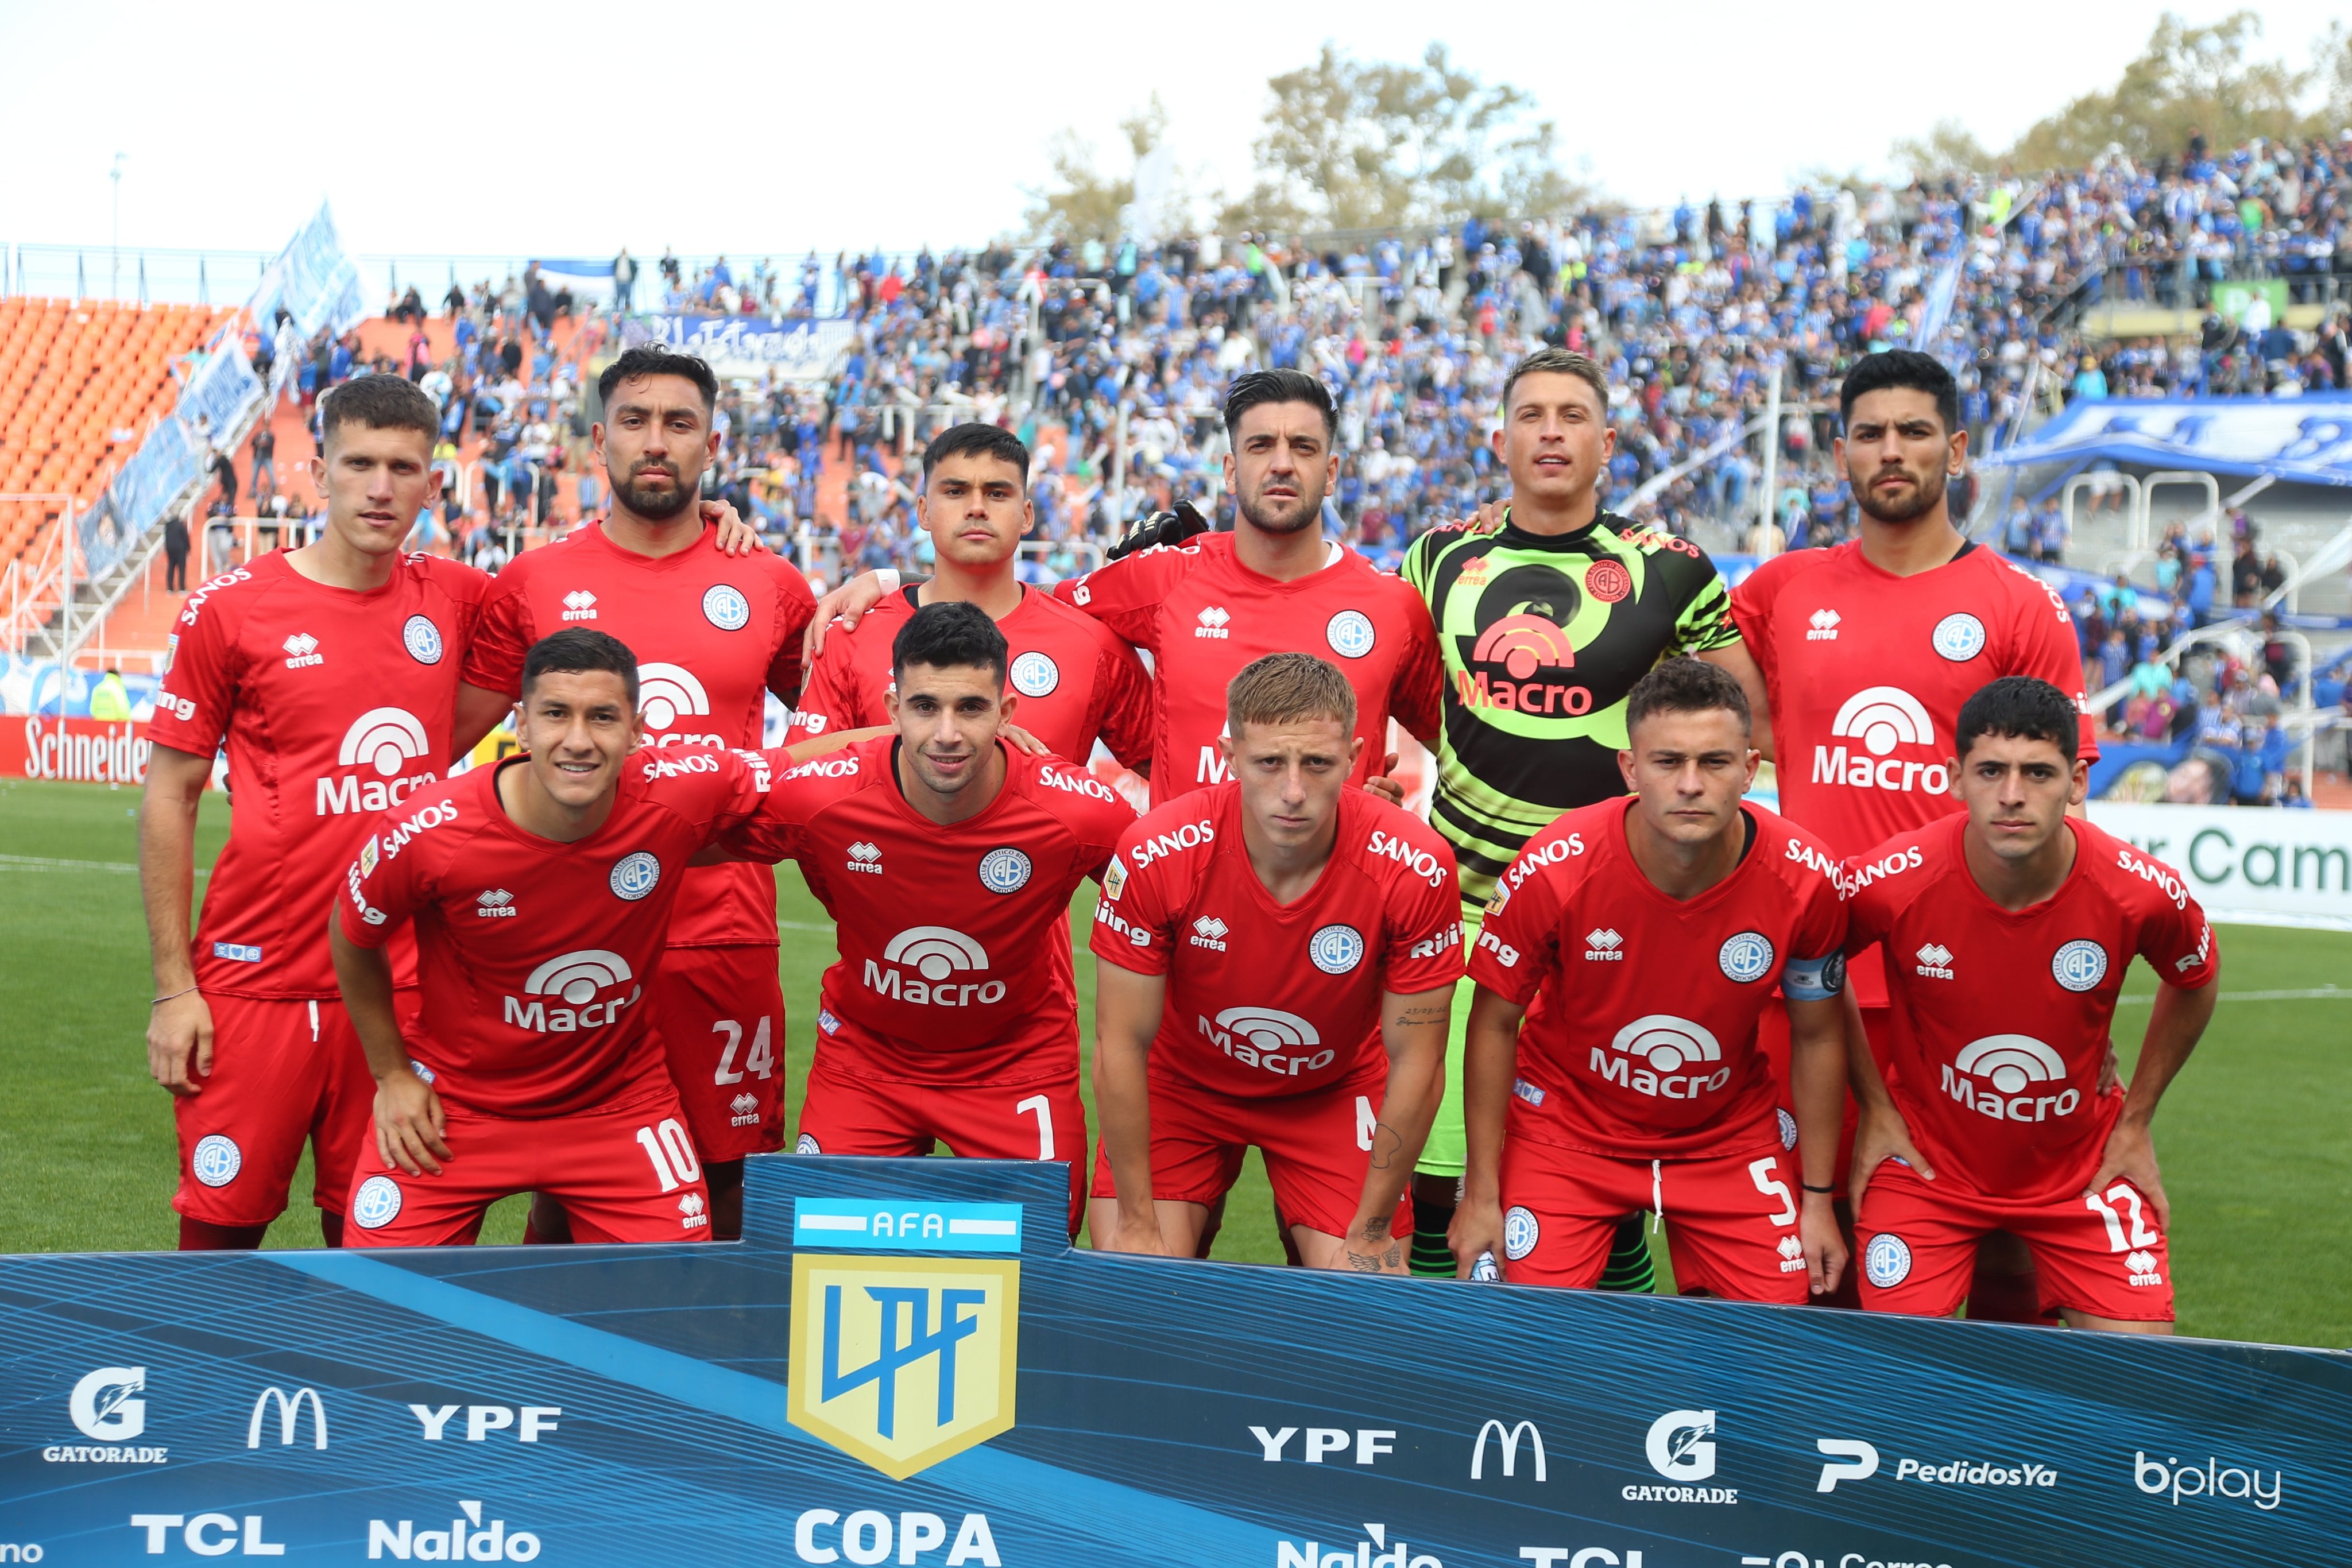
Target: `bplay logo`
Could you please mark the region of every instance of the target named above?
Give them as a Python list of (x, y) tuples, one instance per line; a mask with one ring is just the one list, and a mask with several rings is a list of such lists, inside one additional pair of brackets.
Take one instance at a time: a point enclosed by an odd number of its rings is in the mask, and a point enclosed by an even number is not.
[(702, 684), (692, 673), (677, 664), (647, 663), (639, 667), (639, 709), (651, 746), (693, 744), (727, 745), (726, 737), (672, 729), (684, 717), (707, 717), (709, 712), (709, 698)]
[(1809, 628), (1805, 639), (1810, 642), (1836, 640), (1838, 633), (1836, 629), (1842, 619), (1836, 611), (1825, 608), (1815, 611), (1809, 619)]
[(446, 1526), (419, 1530), (413, 1520), (403, 1519), (395, 1525), (377, 1518), (368, 1521), (368, 1557), (372, 1560), (391, 1559), (404, 1561), (531, 1562), (541, 1555), (541, 1539), (529, 1531), (509, 1531), (504, 1520), (493, 1517), (485, 1525), (483, 1503), (477, 1500), (461, 1500), (457, 1503), (462, 1516), (450, 1518)]
[[(1379, 1457), (1393, 1453), (1397, 1432), (1392, 1429), (1359, 1429), (1307, 1427), (1298, 1459), (1304, 1463), (1347, 1462), (1350, 1454), (1354, 1465), (1373, 1466)], [(1301, 1429), (1291, 1426), (1274, 1428), (1252, 1425), (1248, 1429), (1262, 1449), (1262, 1458), (1267, 1462), (1281, 1462), (1293, 1437), (1299, 1436)]]
[(2081, 1104), (2081, 1092), (2070, 1086), (2053, 1095), (2030, 1092), (2036, 1085), (2063, 1082), (2066, 1075), (2065, 1062), (2053, 1048), (2031, 1036), (2003, 1034), (1982, 1038), (1964, 1047), (1942, 1071), (1942, 1089), (1951, 1098), (1990, 1118), (2022, 1123), (2036, 1123), (2070, 1114)]
[[(632, 967), (622, 955), (603, 949), (584, 949), (568, 953), (537, 966), (523, 982), (528, 1001), (510, 996), (504, 998), (504, 1022), (532, 1033), (572, 1032), (616, 1022), (620, 1010), (638, 1000), (643, 988), (635, 984)], [(606, 998), (605, 993), (626, 985), (629, 988), (626, 996)]]
[(892, 937), (886, 946), (881, 964), (870, 958), (864, 961), (863, 983), (876, 994), (917, 1005), (956, 1007), (995, 1004), (1005, 998), (1005, 982), (992, 978), (975, 982), (959, 982), (951, 978), (958, 974), (986, 971), (990, 967), (988, 956), (980, 944), (960, 931), (942, 926), (922, 925), (906, 929)]
[(1588, 946), (1584, 956), (1587, 961), (1619, 962), (1624, 959), (1622, 936), (1612, 928), (1598, 928), (1587, 934), (1586, 940)]
[(1728, 1065), (1709, 1070), (1706, 1064), (1721, 1061), (1723, 1051), (1716, 1036), (1703, 1025), (1671, 1015), (1651, 1014), (1635, 1019), (1617, 1031), (1607, 1051), (1593, 1047), (1589, 1065), (1601, 1079), (1648, 1096), (1681, 1100), (1694, 1100), (1703, 1092), (1726, 1087), (1731, 1073)]
[[(813, 1509), (799, 1514), (794, 1531), (794, 1551), (800, 1562), (820, 1564), (848, 1563), (874, 1566), (892, 1560), (895, 1546), (898, 1564), (919, 1564), (950, 1542), (946, 1521), (940, 1514), (908, 1511), (898, 1514), (895, 1530), (891, 1516), (876, 1510), (855, 1510), (845, 1518), (838, 1510)], [(1001, 1562), (985, 1514), (965, 1513), (944, 1559), (944, 1568), (973, 1563), (982, 1568), (1001, 1568)]]
[(1228, 628), (1231, 618), (1229, 613), (1223, 606), (1207, 606), (1198, 612), (1193, 634), (1197, 638), (1223, 640), (1229, 637)]
[(167, 1462), (168, 1448), (127, 1445), (144, 1433), (147, 1401), (137, 1396), (146, 1391), (146, 1367), (112, 1366), (97, 1368), (81, 1376), (68, 1397), (68, 1414), (77, 1430), (100, 1446), (58, 1445), (42, 1448), (45, 1462), (131, 1464), (158, 1464)]
[(2209, 1457), (2201, 1469), (2169, 1455), (2160, 1463), (2143, 1451), (2135, 1451), (2134, 1482), (2142, 1494), (2170, 1497), (2171, 1506), (2179, 1507), (2183, 1498), (2204, 1498), (2248, 1501), (2265, 1512), (2278, 1509), (2283, 1496), (2283, 1469), (2273, 1469), (2269, 1490), (2263, 1490), (2259, 1467), (2221, 1467), (2218, 1459)]
[(1321, 1070), (1337, 1059), (1334, 1050), (1322, 1048), (1318, 1031), (1310, 1021), (1282, 1009), (1246, 1006), (1223, 1009), (1212, 1019), (1198, 1018), (1199, 1033), (1241, 1065), (1260, 1068), (1275, 1075), (1292, 1076)]
[(1867, 687), (1843, 703), (1831, 725), (1832, 736), (1859, 743), (1851, 754), (1846, 747), (1816, 746), (1811, 782), (1939, 794), (1949, 789), (1949, 772), (1945, 761), (1896, 760), (1889, 755), (1899, 746), (1934, 747), (1935, 727), (1923, 703), (1899, 687), (1885, 685)]
[[(1717, 1411), (1686, 1409), (1667, 1412), (1653, 1422), (1645, 1436), (1644, 1451), (1651, 1467), (1659, 1475), (1675, 1482), (1703, 1481), (1715, 1477), (1717, 1465)], [(1633, 1484), (1621, 1490), (1624, 1500), (1693, 1503), (1737, 1504), (1738, 1491), (1734, 1488), (1715, 1488), (1683, 1485), (1662, 1486)]]
[(1385, 1524), (1367, 1521), (1363, 1539), (1350, 1545), (1334, 1542), (1328, 1550), (1318, 1541), (1297, 1542), (1286, 1539), (1278, 1540), (1275, 1568), (1444, 1568), (1440, 1559), (1431, 1554), (1412, 1552), (1405, 1541), (1389, 1542)]
[(362, 714), (347, 730), (338, 747), (338, 766), (373, 770), (374, 778), (320, 776), (315, 785), (314, 813), (321, 817), (387, 810), (413, 790), (438, 776), (428, 768), (408, 775), (404, 771), (426, 754), (430, 747), (425, 727), (407, 709), (383, 706)]

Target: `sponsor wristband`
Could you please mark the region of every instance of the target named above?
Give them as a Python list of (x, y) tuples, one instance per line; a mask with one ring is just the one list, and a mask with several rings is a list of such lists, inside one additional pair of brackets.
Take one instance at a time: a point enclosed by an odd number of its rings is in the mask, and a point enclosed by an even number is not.
[(151, 1003), (151, 1008), (195, 992), (200, 988), (194, 985), (182, 990), (154, 998)]
[(875, 574), (882, 593), (886, 595), (897, 591), (901, 584), (901, 575), (896, 568), (876, 569)]
[(1801, 1182), (1803, 1190), (1809, 1193), (1826, 1195), (1833, 1195), (1836, 1190), (1835, 1185), (1819, 1186)]

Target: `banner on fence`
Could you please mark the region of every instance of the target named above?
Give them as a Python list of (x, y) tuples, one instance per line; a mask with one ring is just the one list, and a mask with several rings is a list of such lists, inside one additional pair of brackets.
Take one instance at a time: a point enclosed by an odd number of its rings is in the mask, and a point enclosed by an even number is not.
[(104, 722), (87, 718), (0, 717), (0, 778), (139, 785), (144, 783), (152, 745), (146, 737), (146, 724), (141, 721)]
[(1837, 1568), (2125, 1563), (2147, 1568), (2336, 1563), (2352, 1531), (2352, 1359), (2326, 1352), (1107, 1255), (1067, 1249), (1061, 1166), (774, 1156), (749, 1161), (746, 1240), (730, 1245), (0, 1258), (10, 1329), (0, 1354), (0, 1548), (47, 1565), (267, 1555), (283, 1563), (507, 1562), (570, 1568), (642, 1563), (899, 1565), (926, 1568)]
[(2352, 396), (2335, 394), (2292, 398), (2078, 399), (2027, 439), (1979, 458), (1987, 466), (2089, 462), (2098, 459), (2224, 475), (2271, 476), (2282, 481), (2352, 486)]
[(652, 343), (703, 357), (720, 376), (756, 376), (765, 371), (784, 379), (806, 381), (821, 380), (849, 350), (855, 336), (851, 322), (827, 319), (783, 319), (725, 316), (652, 315), (631, 318), (624, 323), (622, 338), (624, 347)]
[(342, 248), (328, 204), (324, 204), (266, 269), (247, 306), (254, 321), (268, 331), (279, 308), (286, 310), (305, 340), (325, 328), (340, 334), (371, 314), (362, 296), (362, 283), (355, 264)]
[(2132, 803), (2094, 800), (2088, 808), (2092, 821), (2181, 873), (2187, 888), (2215, 921), (2316, 926), (2352, 930), (2352, 811)]

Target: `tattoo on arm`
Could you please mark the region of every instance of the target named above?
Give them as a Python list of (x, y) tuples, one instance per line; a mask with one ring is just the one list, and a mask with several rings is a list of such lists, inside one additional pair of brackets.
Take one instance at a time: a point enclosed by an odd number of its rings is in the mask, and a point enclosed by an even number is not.
[(1377, 1217), (1367, 1221), (1364, 1229), (1365, 1239), (1375, 1242), (1388, 1239), (1391, 1235), (1392, 1221), (1389, 1217)]
[(1388, 1168), (1391, 1161), (1402, 1146), (1402, 1135), (1383, 1123), (1377, 1123), (1374, 1130), (1370, 1164), (1372, 1169), (1384, 1170)]

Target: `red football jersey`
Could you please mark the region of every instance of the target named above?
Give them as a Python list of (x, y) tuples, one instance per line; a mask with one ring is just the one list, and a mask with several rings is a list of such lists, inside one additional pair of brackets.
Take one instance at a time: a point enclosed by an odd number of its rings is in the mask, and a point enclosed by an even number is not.
[(384, 587), (362, 593), (305, 579), (276, 550), (210, 580), (184, 601), (148, 737), (156, 744), (209, 758), (226, 742), (232, 831), (205, 887), (194, 947), (195, 978), (205, 992), (262, 998), (329, 999), (338, 995), (323, 925), (338, 875), (369, 820), (439, 779), (447, 763), (458, 674), (489, 579), (467, 567), (427, 554), (402, 557)]
[(2097, 1094), (2117, 998), (2133, 953), (2144, 956), (2164, 983), (2194, 989), (2217, 977), (2219, 954), (2205, 916), (2179, 873), (2085, 821), (2067, 819), (2077, 845), (2074, 869), (2053, 898), (2013, 915), (1994, 904), (1977, 884), (1963, 859), (1964, 813), (1899, 836), (1846, 864), (1853, 894), (1849, 946), (1884, 941), (1894, 1030), (1889, 1090), (1941, 1186), (2024, 1202), (2071, 1198), (2094, 1173), (2124, 1104), (2121, 1090)]
[[(1151, 704), (1150, 679), (1132, 648), (1101, 623), (1037, 590), (1024, 590), (1019, 607), (997, 623), (1008, 644), (1007, 688), (1019, 698), (1013, 720), (1057, 756), (1088, 759), (1098, 737), (1121, 762), (1133, 766), (1150, 758)], [(823, 734), (888, 724), (883, 697), (892, 685), (892, 643), (914, 612), (914, 586), (878, 601), (853, 632), (836, 623), (827, 632), (825, 647), (810, 671), (786, 739), (789, 745)]]
[(1467, 966), (1475, 982), (1529, 1008), (1520, 1035), (1514, 1093), (1536, 1114), (1514, 1114), (1511, 1134), (1619, 1157), (1719, 1156), (1778, 1143), (1775, 1079), (1756, 1044), (1758, 1019), (1784, 975), (1797, 995), (1837, 995), (1846, 925), (1837, 862), (1811, 834), (1760, 807), (1743, 805), (1754, 835), (1737, 870), (1700, 897), (1679, 903), (1659, 890), (1634, 862), (1626, 836), (1631, 800), (1609, 800), (1566, 813), (1531, 841), (1501, 878)]
[(1367, 744), (1350, 781), (1359, 782), (1380, 768), (1386, 752), (1389, 717), (1433, 747), (1438, 731), (1442, 677), (1433, 625), (1421, 595), (1399, 578), (1380, 572), (1357, 552), (1333, 545), (1330, 563), (1304, 578), (1284, 583), (1247, 569), (1234, 556), (1234, 535), (1216, 532), (1182, 546), (1150, 549), (1056, 586), (1055, 595), (1101, 621), (1127, 642), (1151, 653), (1155, 666), (1150, 798), (1154, 806), (1230, 776), (1216, 745), (1225, 725), (1227, 685), (1241, 667), (1271, 653), (1305, 651), (1327, 657), (1349, 675), (1359, 703), (1357, 733)]
[(1090, 943), (1097, 958), (1139, 973), (1169, 976), (1165, 1011), (1151, 1048), (1151, 1070), (1226, 1094), (1260, 1098), (1326, 1089), (1386, 1055), (1380, 1026), (1382, 991), (1411, 994), (1453, 986), (1462, 973), (1459, 892), (1452, 852), (1426, 823), (1359, 789), (1342, 794), (1334, 854), (1312, 889), (1290, 905), (1276, 904), (1253, 868), (1244, 841), (1239, 784), (1228, 781), (1156, 809), (1129, 829), (1103, 885)]
[(377, 820), (341, 881), (341, 927), (355, 945), (376, 946), (413, 922), (419, 949), (423, 1027), (406, 1043), (444, 1099), (472, 1112), (518, 1119), (559, 1116), (674, 1094), (656, 1025), (642, 1004), (692, 856), (759, 810), (773, 776), (761, 757), (696, 747), (636, 754), (625, 763), (612, 815), (593, 835), (567, 845), (541, 838), (513, 824), (496, 797), (496, 779), (515, 758), (416, 793)]
[[(522, 552), (500, 572), (484, 604), (482, 628), (465, 664), (467, 683), (509, 695), (519, 695), (524, 655), (536, 640), (571, 625), (609, 632), (627, 645), (639, 660), (640, 706), (649, 747), (708, 745), (754, 749), (763, 747), (764, 693), (792, 704), (800, 689), (802, 634), (814, 610), (806, 581), (788, 560), (767, 552), (731, 558), (711, 547), (710, 529), (692, 547), (656, 559), (623, 549), (597, 525), (580, 529), (558, 544)], [(777, 945), (774, 876), (764, 865), (724, 865), (694, 869), (672, 930), (672, 946)]]
[(942, 827), (907, 803), (895, 775), (896, 736), (880, 737), (816, 758), (781, 776), (757, 820), (730, 836), (730, 848), (756, 859), (792, 858), (835, 921), (839, 957), (822, 979), (819, 1055), (871, 1080), (955, 1085), (1022, 1082), (1075, 1071), (1078, 1041), (1068, 917), (1070, 897), (1083, 879), (1098, 877), (1136, 813), (1082, 767), (1054, 756), (1027, 756), (1001, 742), (1008, 765), (998, 797), (971, 820)]

